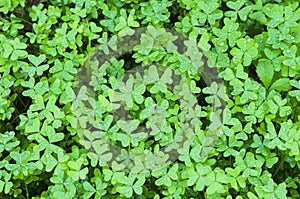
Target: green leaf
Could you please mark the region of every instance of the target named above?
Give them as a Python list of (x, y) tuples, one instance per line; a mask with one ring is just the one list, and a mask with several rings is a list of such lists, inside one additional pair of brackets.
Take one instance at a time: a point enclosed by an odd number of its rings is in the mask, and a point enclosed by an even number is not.
[(285, 91), (287, 91), (291, 89), (291, 87), (289, 83), (289, 79), (287, 78), (281, 78), (277, 80), (271, 85), (272, 86), (268, 89), (270, 90)]
[(52, 143), (58, 142), (62, 140), (63, 140), (64, 136), (64, 134), (62, 133), (56, 133), (50, 137), (49, 141)]
[(250, 199), (258, 199), (258, 197), (254, 194), (252, 192), (248, 192), (247, 195), (249, 198)]
[(44, 100), (42, 95), (36, 95), (34, 99), (34, 104), (31, 105), (30, 108), (31, 111), (37, 111), (45, 109), (45, 107)]
[(263, 62), (259, 62), (256, 71), (258, 76), (263, 83), (266, 88), (268, 88), (270, 85), (272, 81), (274, 74), (274, 69), (273, 65), (267, 62), (261, 61)]
[(300, 92), (300, 84), (299, 80), (298, 82), (294, 80), (291, 80), (290, 83), (290, 85), (297, 88), (299, 90), (293, 90), (289, 91), (289, 95), (295, 97), (296, 97), (297, 100), (300, 101), (300, 94), (299, 96)]
[(28, 134), (29, 133), (39, 132), (40, 130), (41, 123), (39, 119), (38, 118), (34, 118), (36, 119), (30, 120), (29, 121), (26, 125), (25, 130)]
[(77, 72), (76, 68), (74, 68), (74, 65), (72, 61), (71, 60), (67, 60), (64, 64), (57, 59), (55, 62), (54, 66), (50, 68), (49, 72), (54, 74), (58, 77), (57, 78), (68, 81), (75, 79), (75, 75)]
[(130, 134), (136, 130), (139, 124), (139, 121), (137, 120), (131, 120), (130, 122), (123, 120), (119, 120), (117, 123), (118, 126), (125, 132), (129, 134)]
[(239, 63), (243, 63), (244, 66), (249, 66), (253, 60), (257, 57), (258, 54), (257, 45), (253, 39), (248, 37), (244, 38), (241, 38), (237, 40), (237, 45), (239, 48), (234, 47), (230, 52), (234, 57), (233, 58), (233, 62), (237, 64)]
[(45, 61), (46, 57), (46, 55), (42, 54), (37, 57), (33, 55), (28, 55), (28, 58), (31, 63), (35, 66), (38, 66)]
[(159, 73), (158, 75), (157, 67), (155, 65), (151, 65), (147, 71), (145, 73), (144, 78), (144, 82), (145, 84), (149, 84), (154, 83), (159, 80)]
[(46, 171), (48, 172), (52, 171), (57, 164), (57, 160), (50, 154), (46, 153), (48, 154), (44, 154), (41, 159), (41, 160), (44, 164), (46, 167)]

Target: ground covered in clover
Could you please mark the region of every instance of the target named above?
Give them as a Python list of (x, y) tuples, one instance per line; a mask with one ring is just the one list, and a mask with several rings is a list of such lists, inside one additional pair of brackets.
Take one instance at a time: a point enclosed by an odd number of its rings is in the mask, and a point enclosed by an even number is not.
[(126, 198), (183, 199), (193, 198), (256, 199), (260, 198), (273, 199), (300, 198), (299, 184), (300, 102), (300, 9), (299, 2), (291, 0), (148, 0), (88, 0), (0, 0), (0, 198), (46, 199), (65, 198)]

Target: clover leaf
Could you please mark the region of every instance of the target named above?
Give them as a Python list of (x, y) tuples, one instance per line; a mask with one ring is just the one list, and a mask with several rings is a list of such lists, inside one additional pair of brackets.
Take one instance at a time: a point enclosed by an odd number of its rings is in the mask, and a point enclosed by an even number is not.
[(103, 13), (107, 18), (104, 19), (100, 21), (100, 24), (105, 27), (107, 27), (107, 28), (110, 32), (114, 32), (115, 26), (115, 22), (118, 10), (114, 7), (112, 8), (108, 8), (108, 6), (104, 4), (105, 6), (104, 11), (103, 9)]
[[(224, 19), (225, 26), (221, 29), (214, 28), (214, 30), (213, 30), (215, 33), (219, 38), (219, 40), (223, 40), (228, 39), (229, 45), (231, 47), (233, 47), (236, 43), (236, 42), (241, 36), (241, 32), (238, 31), (239, 25), (238, 23), (235, 23), (235, 21), (231, 19), (227, 18)], [(224, 43), (219, 43), (219, 45), (223, 44), (222, 46), (226, 47)], [(222, 51), (224, 51), (224, 52), (228, 49)]]
[(133, 192), (134, 192), (139, 195), (141, 195), (143, 191), (142, 187), (145, 182), (145, 177), (141, 176), (137, 176), (136, 174), (129, 174), (127, 178), (127, 176), (123, 176), (122, 178), (118, 179), (118, 182), (121, 183), (121, 186), (119, 186), (115, 189), (120, 193), (123, 194), (126, 198), (130, 198), (133, 194)]
[(27, 57), (28, 53), (24, 50), (28, 47), (27, 46), (25, 43), (21, 42), (19, 38), (15, 38), (14, 40), (9, 40), (7, 43), (3, 44), (3, 48), (4, 50), (2, 54), (3, 58), (11, 58), (9, 59), (14, 60), (21, 59)]
[(15, 132), (11, 131), (10, 132), (6, 132), (0, 135), (1, 139), (0, 144), (1, 142), (0, 147), (0, 152), (2, 153), (4, 151), (9, 151), (9, 152), (14, 150), (20, 143), (20, 141), (14, 139)]
[(128, 18), (126, 12), (124, 9), (121, 9), (120, 14), (121, 15), (118, 19), (117, 17), (118, 21), (118, 22), (116, 26), (115, 27), (115, 31), (118, 31), (118, 35), (122, 37), (128, 35), (133, 35), (134, 33), (134, 29), (133, 31), (132, 27), (134, 28), (139, 27), (139, 23), (136, 21), (135, 21), (133, 16), (134, 14), (134, 12), (130, 12), (128, 16)]
[(299, 80), (298, 82), (294, 80), (291, 80), (290, 82), (291, 86), (295, 87), (296, 89), (297, 87), (297, 90), (293, 90), (289, 91), (289, 95), (295, 97), (299, 102), (300, 100), (300, 84)]
[(33, 65), (34, 66), (30, 66), (27, 64), (23, 66), (22, 67), (23, 71), (28, 73), (30, 77), (34, 76), (36, 73), (39, 76), (41, 76), (45, 70), (46, 71), (49, 67), (49, 65), (47, 64), (43, 64), (42, 66), (42, 62), (44, 62), (46, 58), (47, 57), (43, 54), (36, 57), (33, 55), (28, 55), (29, 62), (30, 61)]
[[(209, 186), (214, 182), (215, 176), (215, 175), (210, 166), (206, 166), (200, 163), (199, 163), (195, 165), (195, 168), (188, 168), (182, 173), (182, 177), (185, 179), (187, 179), (187, 185), (190, 186), (195, 185), (195, 189), (198, 191), (203, 191), (205, 186)], [(196, 172), (195, 170), (196, 168)]]
[(251, 10), (255, 11), (249, 14), (249, 16), (250, 18), (258, 21), (263, 24), (265, 24), (267, 21), (266, 15), (265, 13), (271, 8), (267, 8), (269, 7), (262, 5), (265, 3), (261, 0), (259, 0), (255, 3), (256, 4), (251, 6), (252, 8)]
[(161, 131), (167, 130), (167, 120), (166, 120), (169, 115), (168, 111), (167, 113), (167, 107), (168, 109), (169, 105), (168, 101), (164, 100), (159, 104), (156, 104), (153, 100), (153, 99), (148, 97), (148, 98), (145, 99), (145, 106), (146, 108), (140, 112), (140, 119), (143, 120), (147, 118), (148, 118), (148, 122), (146, 123), (146, 127), (149, 128), (153, 129), (152, 130), (150, 134), (153, 135), (154, 135)]
[(117, 48), (117, 44), (116, 46), (117, 40), (117, 36), (115, 36), (115, 35), (108, 39), (108, 33), (106, 32), (104, 32), (101, 37), (97, 40), (100, 44), (99, 49), (103, 50), (105, 54), (108, 54), (109, 52), (109, 48), (113, 49), (111, 50), (116, 50)]
[(50, 68), (49, 72), (56, 75), (57, 78), (62, 79), (68, 81), (73, 80), (74, 78), (74, 76), (77, 72), (76, 68), (74, 68), (74, 65), (71, 60), (67, 60), (67, 61), (63, 63), (58, 60), (55, 60), (55, 62), (54, 66)]
[(283, 52), (286, 58), (283, 62), (283, 64), (284, 64), (291, 67), (292, 69), (296, 69), (296, 66), (299, 66), (300, 62), (300, 56), (297, 57), (296, 54), (297, 50), (297, 46), (294, 45), (290, 47), (291, 48), (283, 51), (285, 52)]
[(169, 68), (167, 68), (161, 76), (160, 78), (157, 69), (157, 67), (153, 65), (151, 65), (147, 71), (145, 73), (143, 81), (146, 84), (156, 83), (148, 90), (152, 93), (165, 92), (167, 91), (167, 84), (171, 84), (172, 82), (172, 70)]
[(70, 161), (66, 164), (68, 165), (70, 169), (67, 173), (67, 175), (71, 177), (74, 181), (77, 181), (79, 179), (84, 179), (86, 176), (88, 172), (88, 168), (86, 167), (82, 169), (81, 168), (84, 161), (82, 158), (80, 158), (76, 161)]
[(107, 184), (102, 182), (102, 180), (98, 177), (100, 176), (95, 177), (91, 180), (93, 181), (95, 185), (93, 187), (88, 181), (84, 181), (83, 186), (86, 191), (86, 194), (85, 192), (84, 197), (88, 198), (95, 194), (95, 197), (101, 197), (105, 195), (106, 194), (106, 190)]
[(204, 24), (206, 20), (208, 21), (210, 25), (214, 25), (218, 19), (222, 18), (223, 14), (223, 12), (222, 11), (218, 9), (219, 5), (217, 1), (210, 1), (204, 2), (198, 2), (200, 3), (199, 6), (202, 10), (200, 21), (200, 23)]
[(0, 191), (6, 194), (8, 194), (13, 186), (13, 184), (10, 180), (11, 176), (11, 174), (5, 171), (2, 171), (1, 176), (1, 177), (5, 179), (1, 179), (0, 182)]
[(30, 152), (28, 151), (20, 152), (22, 153), (16, 152), (15, 151), (10, 153), (10, 157), (17, 163), (13, 164), (7, 164), (6, 167), (7, 170), (12, 171), (15, 176), (21, 176), (19, 177), (23, 178), (23, 176), (27, 176), (30, 171), (35, 169), (35, 165), (33, 162), (29, 162)]
[(169, 7), (173, 4), (172, 3), (167, 1), (168, 0), (163, 0), (158, 2), (157, 0), (151, 0), (148, 2), (144, 2), (140, 4), (141, 6), (141, 14), (137, 16), (141, 19), (143, 19), (142, 24), (146, 24), (150, 22), (155, 25), (164, 22), (168, 22), (169, 20), (170, 12), (169, 14), (168, 7)]
[(226, 4), (231, 10), (224, 13), (225, 16), (230, 17), (234, 19), (236, 19), (238, 15), (242, 21), (246, 21), (247, 17), (251, 11), (252, 9), (252, 7), (245, 5), (247, 6), (243, 6), (246, 4), (246, 0), (242, 0), (240, 1), (230, 1), (226, 2)]
[(166, 175), (164, 175), (155, 181), (155, 184), (158, 186), (164, 185), (170, 187), (171, 185), (172, 180), (176, 180), (178, 179), (178, 175), (177, 172), (179, 167), (178, 164), (174, 164), (168, 171)]
[(233, 56), (233, 61), (235, 64), (242, 63), (244, 64), (242, 65), (248, 66), (251, 64), (252, 60), (254, 60), (258, 54), (257, 45), (258, 44), (255, 44), (254, 40), (250, 38), (241, 38), (237, 40), (237, 45), (239, 48), (234, 47), (230, 52), (234, 57)]
[(130, 108), (133, 107), (134, 103), (135, 102), (139, 104), (140, 104), (144, 101), (144, 97), (142, 95), (145, 91), (146, 88), (144, 84), (136, 86), (134, 77), (131, 74), (129, 78), (126, 82), (127, 83), (122, 82), (118, 82), (118, 86), (117, 87), (119, 88), (120, 92), (114, 92), (112, 98), (113, 102), (119, 101), (123, 101), (127, 104), (125, 105)]
[(228, 173), (230, 175), (229, 182), (234, 189), (236, 190), (240, 190), (240, 188), (244, 188), (246, 185), (245, 180), (246, 182), (246, 178), (242, 176), (240, 176), (241, 170), (239, 167), (237, 167), (233, 169), (231, 168), (227, 168), (225, 169), (226, 173)]
[(271, 100), (268, 100), (268, 104), (270, 108), (270, 112), (273, 114), (277, 114), (275, 113), (279, 112), (279, 116), (282, 117), (289, 116), (287, 115), (291, 114), (291, 107), (289, 106), (284, 106), (287, 104), (287, 100), (286, 99), (282, 100), (280, 96), (275, 94), (276, 95), (271, 95), (274, 93), (270, 93), (268, 97)]

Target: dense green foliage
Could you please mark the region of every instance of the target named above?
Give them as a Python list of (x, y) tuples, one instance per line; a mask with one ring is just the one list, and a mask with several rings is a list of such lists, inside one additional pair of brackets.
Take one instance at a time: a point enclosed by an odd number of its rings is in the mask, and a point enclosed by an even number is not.
[(300, 150), (300, 77), (300, 7), (298, 1), (288, 0), (140, 0), (111, 0), (107, 1), (93, 0), (0, 0), (0, 198), (79, 198), (170, 198), (253, 199), (262, 198), (271, 199), (300, 198)]

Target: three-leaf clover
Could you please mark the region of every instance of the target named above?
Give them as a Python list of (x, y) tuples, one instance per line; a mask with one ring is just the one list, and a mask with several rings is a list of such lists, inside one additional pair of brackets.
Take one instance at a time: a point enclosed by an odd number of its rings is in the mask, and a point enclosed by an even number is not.
[(201, 24), (204, 24), (207, 20), (210, 25), (214, 25), (218, 19), (222, 18), (223, 14), (223, 12), (222, 11), (218, 9), (219, 5), (220, 4), (216, 1), (202, 1), (200, 2), (199, 3), (199, 9), (200, 7), (202, 11), (199, 14), (199, 20)]
[(84, 162), (84, 159), (81, 157), (75, 161), (70, 161), (66, 164), (69, 166), (70, 170), (68, 172), (67, 170), (67, 175), (71, 177), (74, 181), (77, 181), (79, 179), (85, 179), (86, 176), (88, 172), (88, 168), (86, 167), (82, 169), (81, 168)]
[(191, 167), (185, 168), (187, 169), (183, 171), (182, 176), (185, 179), (187, 179), (187, 184), (188, 186), (192, 186), (195, 185), (195, 190), (199, 191), (203, 191), (205, 186), (209, 186), (214, 182), (215, 178), (215, 174), (211, 168), (210, 166), (204, 165), (200, 163), (199, 163), (194, 166), (195, 167)]
[(27, 81), (25, 81), (21, 82), (21, 85), (26, 88), (30, 88), (29, 89), (22, 92), (23, 95), (26, 96), (33, 98), (38, 94), (38, 95), (42, 95), (49, 91), (49, 84), (47, 80), (47, 78), (41, 78), (40, 81), (35, 84), (35, 79), (33, 77), (29, 77), (31, 78)]
[(146, 180), (144, 176), (139, 176), (136, 174), (131, 173), (127, 176), (123, 176), (117, 180), (119, 181), (117, 182), (122, 183), (115, 189), (120, 193), (124, 195), (124, 196), (128, 198), (132, 197), (132, 196), (134, 192), (139, 195), (141, 195), (143, 191), (142, 187), (144, 184)]
[(246, 0), (242, 0), (238, 1), (230, 1), (226, 2), (227, 7), (228, 7), (233, 10), (230, 10), (225, 12), (224, 15), (231, 18), (236, 19), (238, 15), (242, 21), (246, 21), (248, 15), (252, 9), (252, 7), (246, 5), (245, 7)]
[(6, 171), (4, 170), (5, 171), (1, 171), (0, 178), (0, 192), (2, 192), (6, 194), (8, 194), (13, 186), (13, 182), (10, 181), (12, 175)]
[(75, 79), (75, 75), (77, 72), (76, 68), (74, 68), (74, 65), (72, 61), (71, 60), (67, 60), (67, 61), (63, 63), (59, 60), (57, 60), (59, 59), (55, 60), (54, 66), (50, 68), (49, 72), (55, 74), (56, 77), (63, 80), (69, 81)]
[(100, 24), (105, 27), (107, 27), (107, 28), (110, 32), (114, 32), (115, 26), (116, 17), (118, 12), (116, 8), (115, 7), (111, 8), (107, 8), (109, 7), (105, 4), (103, 4), (105, 8), (103, 8), (103, 15), (104, 15), (108, 18), (104, 18), (104, 19), (100, 21)]
[(230, 176), (228, 180), (230, 184), (235, 190), (239, 191), (241, 189), (239, 188), (244, 188), (246, 185), (246, 177), (244, 177), (240, 175), (241, 171), (242, 170), (238, 167), (234, 168), (235, 169), (231, 168), (227, 168), (225, 169), (226, 173), (228, 173)]
[(117, 37), (118, 36), (114, 35), (108, 39), (108, 34), (109, 33), (105, 32), (101, 35), (103, 36), (97, 40), (100, 43), (99, 48), (101, 51), (102, 49), (104, 53), (107, 54), (109, 53), (109, 48), (110, 48), (115, 51), (117, 48), (117, 44), (116, 46), (117, 41)]
[(27, 57), (28, 54), (26, 50), (27, 46), (25, 43), (21, 42), (19, 38), (17, 37), (13, 40), (9, 40), (5, 43), (3, 45), (3, 50), (2, 54), (3, 58), (11, 58), (9, 59), (14, 60), (21, 59)]
[(41, 76), (45, 70), (46, 71), (49, 67), (49, 65), (47, 64), (42, 64), (46, 59), (46, 55), (42, 54), (37, 57), (33, 55), (28, 55), (28, 60), (34, 65), (32, 66), (31, 66), (27, 64), (23, 66), (22, 67), (23, 70), (28, 73), (29, 76), (32, 77), (36, 74), (39, 76)]
[[(155, 184), (158, 186), (164, 185), (170, 187), (172, 183), (172, 180), (176, 180), (178, 179), (178, 175), (177, 173), (179, 168), (178, 164), (174, 164), (171, 168), (169, 168), (167, 172), (166, 171), (168, 169), (165, 169), (165, 170), (166, 173), (163, 173), (163, 175), (155, 181)], [(154, 174), (153, 174), (154, 176), (156, 175)]]
[(294, 45), (289, 48), (291, 49), (287, 49), (283, 51), (284, 54), (286, 58), (285, 59), (283, 62), (283, 64), (288, 66), (292, 68), (292, 69), (296, 69), (296, 68), (298, 69), (300, 65), (300, 56), (298, 56), (296, 55), (297, 51), (297, 47), (298, 46)]
[(140, 121), (135, 119), (133, 120), (128, 121), (124, 120), (120, 120), (117, 122), (117, 126), (123, 131), (127, 134), (121, 133), (115, 133), (113, 136), (114, 139), (121, 141), (123, 147), (126, 147), (130, 145), (131, 144), (134, 146), (138, 146), (138, 143), (142, 140), (147, 137), (147, 134), (143, 132), (137, 132), (136, 130), (138, 127), (140, 123)]
[[(229, 45), (231, 47), (233, 47), (236, 43), (236, 42), (241, 36), (242, 35), (240, 31), (238, 31), (239, 25), (238, 23), (235, 23), (235, 21), (231, 19), (227, 18), (225, 18), (224, 21), (225, 26), (222, 29), (214, 28), (213, 31), (219, 38), (217, 39), (221, 41), (227, 39), (228, 39)], [(226, 43), (223, 42), (221, 43), (218, 44), (222, 47), (223, 45), (225, 49), (226, 45)], [(223, 52), (225, 52), (224, 49)]]
[(167, 67), (163, 74), (159, 78), (159, 74), (157, 70), (157, 67), (153, 65), (151, 65), (149, 69), (146, 71), (143, 79), (143, 83), (147, 85), (148, 84), (154, 84), (150, 89), (149, 91), (152, 93), (156, 93), (161, 92), (165, 93), (166, 92), (168, 88), (167, 85), (172, 83), (173, 82), (172, 77), (172, 69), (168, 68)]
[(149, 128), (153, 129), (152, 130), (150, 134), (153, 135), (154, 135), (161, 131), (169, 131), (169, 128), (167, 124), (167, 119), (170, 114), (169, 113), (167, 110), (169, 106), (169, 102), (167, 100), (163, 100), (161, 103), (157, 104), (154, 102), (152, 98), (149, 97), (145, 99), (145, 106), (146, 108), (140, 112), (140, 119), (145, 120), (147, 117), (148, 121), (146, 124), (146, 127)]
[(112, 102), (122, 101), (125, 102), (127, 107), (131, 108), (134, 106), (134, 102), (141, 104), (144, 100), (143, 93), (145, 92), (146, 88), (146, 86), (142, 84), (140, 85), (136, 85), (134, 77), (130, 74), (129, 79), (128, 79), (125, 84), (123, 81), (118, 82), (116, 87), (119, 88), (120, 92), (114, 92), (112, 98)]
[(139, 27), (139, 24), (136, 20), (135, 22), (133, 15), (134, 17), (134, 10), (132, 10), (133, 12), (130, 12), (128, 16), (128, 18), (126, 12), (124, 9), (121, 9), (120, 14), (121, 15), (118, 19), (118, 22), (115, 27), (115, 31), (118, 31), (118, 35), (122, 37), (128, 35), (133, 35), (135, 31), (131, 28), (134, 28)]
[(14, 151), (10, 153), (10, 157), (17, 163), (13, 164), (7, 164), (6, 167), (7, 170), (12, 171), (12, 173), (16, 176), (27, 176), (30, 171), (31, 173), (31, 170), (35, 169), (36, 165), (32, 162), (29, 162), (30, 155), (31, 155), (29, 151), (19, 152)]
[(168, 9), (172, 4), (173, 3), (166, 0), (156, 1), (158, 0), (151, 0), (149, 1), (140, 3), (141, 9), (141, 14), (137, 16), (141, 19), (144, 18), (142, 22), (142, 24), (146, 24), (150, 22), (155, 25), (160, 23), (161, 22), (168, 22), (170, 14)]
[(257, 49), (258, 45), (254, 42), (254, 40), (248, 37), (244, 38), (241, 38), (236, 41), (238, 48), (234, 47), (230, 52), (231, 55), (233, 55), (233, 61), (235, 64), (242, 63), (243, 63), (244, 66), (249, 66), (254, 59), (255, 59), (258, 54), (258, 50)]
[(106, 192), (107, 183), (103, 183), (100, 177), (101, 176), (95, 176), (92, 180), (92, 182), (96, 185), (92, 186), (88, 181), (84, 181), (83, 186), (83, 188), (87, 191), (84, 193), (84, 197), (89, 198), (93, 196), (100, 198), (105, 195), (107, 191)]
[(284, 117), (290, 115), (292, 112), (292, 110), (290, 106), (286, 106), (287, 103), (287, 99), (281, 99), (281, 97), (278, 93), (272, 92), (268, 95), (268, 105), (270, 108), (270, 112), (273, 114), (277, 114), (277, 112), (279, 112), (279, 116), (282, 117)]

